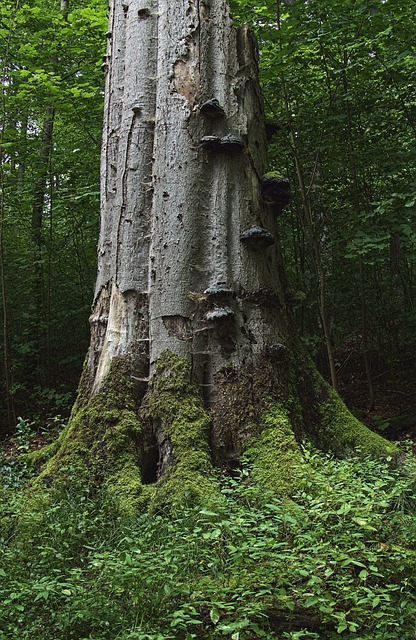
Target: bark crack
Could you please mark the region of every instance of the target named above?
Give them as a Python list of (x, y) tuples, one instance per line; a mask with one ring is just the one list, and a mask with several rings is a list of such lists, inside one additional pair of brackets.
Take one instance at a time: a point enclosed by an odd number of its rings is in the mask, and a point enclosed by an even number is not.
[(123, 221), (126, 208), (127, 198), (127, 179), (129, 164), (129, 158), (133, 132), (138, 116), (137, 112), (133, 112), (128, 134), (127, 136), (126, 149), (123, 164), (123, 171), (121, 183), (122, 183), (122, 199), (118, 221), (117, 230), (115, 266), (115, 282), (118, 283), (118, 275), (119, 263), (118, 254), (120, 243), (120, 234), (122, 221)]
[[(106, 160), (105, 165), (107, 168), (109, 165), (109, 153), (110, 147), (109, 142), (111, 134), (110, 127), (110, 118), (108, 113), (106, 119), (106, 129), (104, 138), (106, 142), (105, 155)], [(111, 14), (109, 17), (109, 31), (113, 32), (115, 20), (115, 4), (112, 4), (111, 9)], [(112, 72), (110, 71), (107, 75), (108, 79), (107, 96), (111, 96), (112, 90)], [(111, 60), (112, 56), (113, 39), (108, 41), (106, 58)], [(108, 192), (109, 182), (109, 178), (110, 172), (106, 170), (105, 175), (105, 196)]]
[(200, 79), (201, 77), (201, 66), (202, 48), (201, 44), (202, 32), (201, 15), (200, 0), (196, 0), (197, 9), (198, 31), (198, 74)]

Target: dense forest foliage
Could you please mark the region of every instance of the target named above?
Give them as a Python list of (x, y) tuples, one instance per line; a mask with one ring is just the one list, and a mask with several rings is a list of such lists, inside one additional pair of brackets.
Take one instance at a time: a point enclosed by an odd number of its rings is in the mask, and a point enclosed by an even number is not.
[[(287, 293), (300, 332), (322, 370), (341, 392), (353, 380), (361, 409), (377, 409), (382, 382), (397, 396), (406, 395), (406, 381), (414, 374), (415, 296), (415, 144), (415, 74), (413, 2), (401, 0), (332, 3), (316, 1), (265, 2), (258, 6), (235, 0), (231, 7), (236, 23), (249, 22), (257, 34), (268, 124), (270, 170), (289, 178), (293, 198), (280, 222), (281, 240), (288, 274)], [(0, 263), (2, 324), (1, 343), (2, 380), (1, 407), (4, 434), (12, 428), (18, 416), (31, 419), (66, 413), (71, 406), (88, 342), (88, 319), (95, 273), (99, 210), (99, 156), (103, 99), (102, 56), (105, 48), (106, 6), (97, 0), (62, 3), (39, 0), (25, 3), (5, 1), (0, 8), (0, 53), (2, 61)]]
[(293, 196), (290, 214), (282, 220), (281, 232), (289, 278), (289, 290), (302, 334), (318, 355), (325, 355), (334, 387), (351, 357), (363, 374), (369, 408), (376, 406), (374, 377), (387, 371), (392, 379), (404, 367), (413, 366), (414, 332), (415, 183), (414, 179), (415, 85), (414, 30), (411, 17), (414, 7), (412, 2), (354, 2), (332, 3), (319, 2), (271, 2), (257, 9), (246, 3), (237, 3), (236, 14), (255, 23), (261, 51), (260, 58), (267, 111), (278, 127), (270, 146), (271, 168), (289, 177)]
[(18, 3), (5, 1), (0, 8), (0, 25), (2, 78), (1, 125), (1, 212), (0, 227), (2, 311), (2, 378), (1, 411), (5, 430), (14, 423), (18, 414), (28, 417), (49, 415), (67, 410), (73, 399), (88, 341), (88, 319), (96, 267), (96, 248), (99, 213), (99, 168), (103, 99), (101, 59), (105, 44), (106, 16), (103, 2), (74, 2), (69, 6), (55, 2), (38, 2)]

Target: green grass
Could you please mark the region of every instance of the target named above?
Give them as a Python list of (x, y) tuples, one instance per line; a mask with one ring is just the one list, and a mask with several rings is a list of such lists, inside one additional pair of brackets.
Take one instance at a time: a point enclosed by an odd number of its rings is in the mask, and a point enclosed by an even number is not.
[(399, 469), (392, 468), (388, 462), (369, 458), (339, 460), (311, 451), (304, 451), (308, 460), (302, 480), (302, 488), (289, 502), (274, 497), (255, 485), (249, 469), (217, 479), (221, 492), (204, 505), (184, 507), (171, 513), (142, 514), (128, 520), (121, 519), (115, 507), (76, 482), (76, 469), (66, 471), (75, 477), (71, 488), (56, 494), (43, 510), (28, 508), (24, 491), (30, 471), (17, 462), (0, 459), (0, 599), (0, 640), (180, 640), (226, 638), (233, 640), (266, 639), (327, 639), (363, 640), (414, 639), (416, 632), (416, 460), (407, 452)]

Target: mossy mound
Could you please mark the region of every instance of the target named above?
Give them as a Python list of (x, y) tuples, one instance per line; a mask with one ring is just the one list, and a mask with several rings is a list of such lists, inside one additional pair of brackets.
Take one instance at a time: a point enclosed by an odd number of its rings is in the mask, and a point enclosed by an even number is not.
[[(294, 379), (294, 368), (281, 375), (280, 371), (288, 362), (267, 370), (267, 384), (263, 373), (243, 375), (239, 383), (239, 372), (233, 373), (233, 385), (223, 388), (225, 398), (234, 387), (245, 390), (246, 395), (236, 394), (230, 401), (234, 412), (209, 414), (205, 408), (197, 385), (193, 382), (191, 366), (185, 358), (166, 350), (160, 357), (145, 395), (137, 390), (128, 359), (114, 358), (109, 374), (98, 392), (90, 397), (90, 386), (84, 374), (81, 393), (67, 427), (56, 442), (26, 458), (33, 465), (42, 467), (28, 494), (30, 500), (38, 500), (40, 512), (49, 492), (69, 486), (85, 484), (103, 494), (123, 516), (132, 516), (147, 508), (153, 511), (204, 502), (218, 492), (212, 458), (217, 443), (215, 437), (223, 438), (220, 421), (226, 422), (231, 435), (229, 439), (241, 460), (250, 466), (254, 480), (277, 495), (290, 497), (299, 487), (299, 469), (305, 465), (301, 444), (311, 442), (314, 446), (339, 455), (348, 455), (358, 450), (378, 456), (389, 456), (395, 454), (395, 447), (355, 419), (334, 391), (311, 368), (303, 367), (301, 375)], [(224, 468), (230, 469), (225, 458)]]
[(88, 400), (80, 398), (74, 408), (69, 424), (56, 442), (29, 456), (27, 461), (36, 466), (45, 463), (32, 485), (30, 493), (34, 495), (49, 487), (53, 490), (71, 483), (75, 475), (77, 483), (84, 482), (91, 486), (104, 488), (121, 512), (133, 514), (144, 499), (140, 470), (137, 464), (137, 443), (142, 429), (135, 411), (133, 384), (123, 361), (116, 359), (113, 363), (109, 374), (101, 390)]
[(331, 451), (338, 455), (349, 455), (361, 450), (365, 453), (376, 456), (394, 456), (397, 452), (397, 447), (361, 423), (348, 409), (340, 398), (332, 388), (328, 386), (328, 400), (320, 405), (322, 437), (326, 443), (326, 450)]
[(262, 430), (260, 435), (248, 442), (244, 452), (243, 459), (251, 467), (254, 480), (274, 493), (283, 497), (292, 495), (299, 486), (299, 467), (305, 464), (299, 443), (296, 441), (287, 412), (284, 408), (274, 405), (262, 419)]
[[(200, 502), (216, 492), (208, 444), (210, 419), (204, 408), (197, 388), (191, 381), (190, 366), (186, 359), (166, 351), (160, 358), (152, 381), (139, 409), (135, 409), (138, 401), (133, 378), (129, 374), (128, 365), (121, 359), (114, 360), (109, 373), (100, 391), (90, 398), (86, 388), (74, 408), (69, 424), (57, 441), (28, 456), (26, 461), (41, 471), (27, 492), (33, 510), (34, 501), (44, 504), (48, 494), (68, 485), (75, 476), (78, 484), (83, 482), (104, 492), (123, 516), (131, 516), (147, 507), (152, 511), (174, 504)], [(156, 437), (169, 445), (169, 464), (161, 477), (150, 483), (143, 482), (143, 469), (147, 453), (146, 444)]]

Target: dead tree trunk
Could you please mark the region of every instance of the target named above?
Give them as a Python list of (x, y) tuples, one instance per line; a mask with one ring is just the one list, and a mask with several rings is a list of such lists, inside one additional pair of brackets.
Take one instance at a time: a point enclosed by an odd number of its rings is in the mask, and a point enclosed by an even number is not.
[[(267, 248), (276, 238), (276, 218), (262, 206), (261, 178), (267, 168), (262, 104), (256, 76), (256, 49), (249, 30), (233, 30), (225, 2), (157, 2), (137, 2), (113, 7), (108, 63), (106, 118), (103, 151), (102, 227), (99, 248), (99, 271), (92, 324), (102, 327), (104, 307), (108, 307), (106, 332), (94, 330), (90, 366), (95, 375), (94, 389), (98, 389), (108, 370), (112, 357), (140, 350), (146, 363), (139, 376), (146, 377), (165, 348), (192, 359), (193, 371), (210, 404), (215, 396), (214, 374), (226, 363), (251, 365), (252, 357), (264, 348), (264, 344), (277, 339), (276, 330), (263, 322), (261, 305), (245, 303), (249, 294), (267, 286), (273, 306), (277, 303), (276, 252)], [(137, 345), (137, 305), (148, 323), (142, 345)], [(243, 232), (256, 227), (268, 229), (262, 232), (251, 231), (246, 242), (240, 240)], [(260, 333), (256, 342), (250, 335)]]
[(290, 313), (285, 303), (285, 286), (278, 241), (279, 216), (288, 200), (288, 183), (264, 175), (268, 167), (262, 98), (258, 82), (256, 46), (249, 28), (234, 29), (226, 0), (112, 0), (107, 52), (103, 67), (107, 76), (102, 160), (101, 229), (98, 252), (98, 273), (91, 323), (91, 344), (73, 419), (41, 477), (54, 477), (75, 455), (93, 477), (116, 493), (134, 497), (146, 495), (145, 485), (166, 489), (169, 496), (193, 483), (206, 488), (212, 464), (234, 466), (245, 455), (261, 482), (282, 491), (289, 491), (302, 457), (297, 442), (305, 437), (317, 445), (341, 452), (359, 445), (379, 453), (388, 450), (387, 443), (355, 421), (333, 391), (322, 382), (293, 332)]

